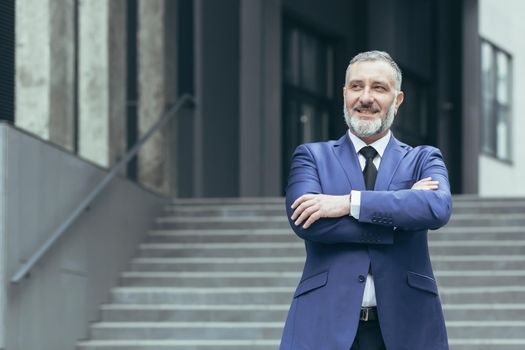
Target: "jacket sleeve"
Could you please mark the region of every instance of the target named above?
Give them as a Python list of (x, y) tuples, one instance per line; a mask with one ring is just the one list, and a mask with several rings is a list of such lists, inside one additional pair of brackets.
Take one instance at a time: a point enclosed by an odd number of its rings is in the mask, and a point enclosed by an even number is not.
[(306, 145), (301, 145), (296, 150), (293, 155), (286, 193), (286, 208), (288, 219), (292, 228), (297, 235), (303, 239), (323, 243), (355, 243), (378, 244), (393, 244), (393, 227), (387, 227), (369, 223), (362, 223), (350, 216), (346, 216), (338, 218), (321, 218), (314, 223), (307, 229), (295, 225), (291, 218), (294, 210), (290, 207), (296, 199), (305, 194), (322, 194), (322, 190), (314, 158)]
[(439, 188), (435, 190), (420, 190), (406, 189), (390, 191), (362, 191), (361, 196), (361, 204), (359, 222), (370, 223), (390, 227), (397, 227), (410, 230), (436, 229), (445, 225), (450, 219), (452, 207), (452, 202), (447, 170), (440, 152), (436, 148), (431, 148), (422, 164), (422, 169), (420, 179), (430, 177), (434, 180), (439, 181)]

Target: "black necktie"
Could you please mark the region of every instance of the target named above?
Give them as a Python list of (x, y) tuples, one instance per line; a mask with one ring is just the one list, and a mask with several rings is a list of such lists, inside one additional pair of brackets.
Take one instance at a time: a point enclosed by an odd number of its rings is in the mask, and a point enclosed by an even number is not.
[(377, 173), (377, 169), (374, 164), (373, 160), (378, 154), (376, 150), (371, 146), (367, 146), (362, 148), (359, 152), (365, 157), (366, 161), (363, 171), (364, 181), (365, 179), (366, 190), (374, 190)]

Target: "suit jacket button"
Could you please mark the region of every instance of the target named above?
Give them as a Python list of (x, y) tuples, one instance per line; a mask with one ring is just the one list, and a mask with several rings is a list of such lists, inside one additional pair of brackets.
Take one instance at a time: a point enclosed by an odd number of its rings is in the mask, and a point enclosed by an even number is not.
[(358, 280), (360, 283), (364, 283), (366, 281), (366, 277), (362, 275), (360, 275), (358, 276)]

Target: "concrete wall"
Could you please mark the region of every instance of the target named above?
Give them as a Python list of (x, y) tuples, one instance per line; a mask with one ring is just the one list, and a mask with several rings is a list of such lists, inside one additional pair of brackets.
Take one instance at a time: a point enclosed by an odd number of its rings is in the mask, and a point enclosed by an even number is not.
[(525, 2), (518, 0), (506, 0), (503, 7), (501, 1), (494, 0), (479, 0), (480, 19), (479, 26), (480, 37), (487, 39), (512, 55), (513, 63), (512, 67), (513, 71), (512, 122), (511, 145), (512, 163), (502, 162), (492, 157), (481, 154), (479, 158), (479, 193), (483, 196), (525, 196), (525, 184), (523, 180), (525, 173), (525, 140), (522, 135), (525, 128), (525, 101), (523, 97), (525, 90), (525, 54), (525, 42), (523, 38), (525, 27), (522, 16), (525, 11)]
[(87, 337), (88, 323), (98, 319), (98, 304), (108, 301), (110, 288), (116, 284), (118, 276), (134, 253), (137, 245), (152, 223), (155, 215), (165, 200), (125, 179), (117, 178), (69, 230), (67, 236), (62, 239), (38, 265), (29, 278), (17, 285), (13, 285), (8, 281), (22, 263), (37, 249), (104, 175), (106, 171), (53, 146), (5, 124), (0, 124), (0, 283), (0, 306), (3, 328), (0, 334), (0, 347), (12, 350), (72, 350), (76, 340)]

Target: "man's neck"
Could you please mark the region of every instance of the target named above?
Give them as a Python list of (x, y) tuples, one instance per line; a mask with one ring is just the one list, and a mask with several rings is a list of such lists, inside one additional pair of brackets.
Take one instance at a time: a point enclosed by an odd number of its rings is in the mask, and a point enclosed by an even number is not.
[(366, 137), (361, 136), (357, 135), (351, 130), (350, 131), (351, 133), (360, 139), (368, 145), (369, 145), (380, 139), (388, 134), (389, 130), (389, 129), (386, 130), (382, 132), (382, 133)]

